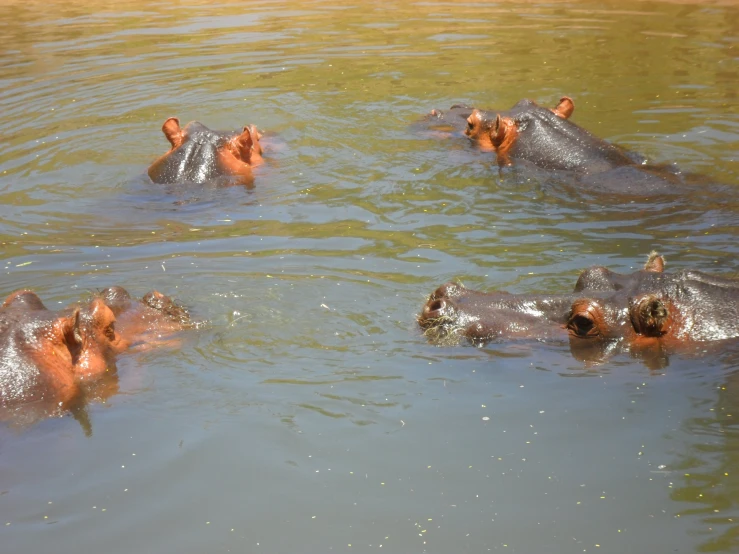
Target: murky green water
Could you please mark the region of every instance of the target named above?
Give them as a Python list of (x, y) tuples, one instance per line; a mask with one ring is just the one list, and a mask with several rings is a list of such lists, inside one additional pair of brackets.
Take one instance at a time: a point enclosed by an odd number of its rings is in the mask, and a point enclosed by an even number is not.
[[(134, 552), (409, 553), (736, 552), (739, 547), (739, 443), (736, 351), (672, 358), (666, 370), (652, 371), (624, 355), (594, 367), (575, 360), (565, 344), (494, 344), (482, 349), (433, 347), (420, 336), (414, 320), (427, 294), (446, 280), (460, 277), (468, 286), (521, 292), (570, 290), (580, 269), (598, 263), (623, 272), (640, 266), (652, 248), (664, 253), (672, 270), (687, 267), (736, 275), (739, 237), (737, 187), (739, 8), (638, 2), (563, 3), (293, 2), (127, 3), (9, 3), (0, 14), (0, 233), (4, 295), (19, 287), (33, 287), (50, 307), (79, 299), (89, 290), (120, 283), (138, 296), (153, 288), (175, 296), (212, 325), (187, 335), (183, 349), (150, 351), (120, 358), (118, 395), (89, 406), (91, 436), (71, 417), (0, 428), (0, 550), (10, 553)], [(491, 158), (460, 139), (432, 138), (412, 126), (425, 112), (460, 102), (504, 110), (525, 96), (553, 106), (563, 93), (576, 99), (575, 121), (603, 137), (721, 183), (679, 201), (605, 195), (500, 176)], [(167, 147), (159, 126), (171, 114), (223, 130), (254, 123), (268, 132), (267, 164), (258, 170), (254, 188), (179, 190), (149, 183), (144, 168)]]

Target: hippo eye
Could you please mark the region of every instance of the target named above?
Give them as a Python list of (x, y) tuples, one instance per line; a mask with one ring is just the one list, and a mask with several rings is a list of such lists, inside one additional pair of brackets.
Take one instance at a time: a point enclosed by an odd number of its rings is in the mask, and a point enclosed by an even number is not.
[(467, 127), (469, 131), (473, 130), (474, 126), (474, 124), (470, 121), (467, 122)]

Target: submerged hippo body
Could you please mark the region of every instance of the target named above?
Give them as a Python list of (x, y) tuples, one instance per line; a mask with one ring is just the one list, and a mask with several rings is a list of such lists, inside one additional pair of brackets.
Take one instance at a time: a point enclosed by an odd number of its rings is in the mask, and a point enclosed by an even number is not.
[(452, 342), (463, 338), (477, 344), (495, 340), (520, 338), (540, 340), (569, 339), (573, 352), (586, 359), (596, 352), (602, 353), (605, 345), (617, 345), (632, 352), (676, 349), (686, 345), (739, 337), (739, 280), (720, 278), (696, 271), (663, 272), (664, 264), (662, 257), (652, 253), (644, 269), (630, 274), (619, 274), (602, 267), (594, 267), (582, 272), (572, 293), (561, 295), (515, 295), (502, 292), (487, 293), (470, 290), (458, 284), (450, 283), (438, 288), (430, 297), (418, 318), (419, 323), (429, 337), (440, 342)]
[(105, 397), (117, 392), (116, 357), (130, 347), (155, 336), (160, 340), (161, 335), (184, 328), (190, 323), (186, 312), (181, 308), (177, 311), (171, 299), (155, 291), (144, 297), (156, 299), (150, 302), (133, 300), (122, 287), (112, 287), (93, 297), (89, 302), (56, 311), (48, 310), (36, 294), (27, 290), (16, 291), (8, 296), (0, 308), (0, 415), (7, 415), (7, 409), (16, 412), (23, 406), (32, 406), (26, 418), (34, 420), (81, 406), (88, 390), (105, 379), (105, 392), (97, 391)]
[(253, 180), (252, 167), (262, 162), (262, 151), (259, 141), (260, 135), (255, 126), (247, 126), (240, 132), (213, 131), (198, 122), (191, 122), (181, 129), (177, 118), (168, 118), (162, 126), (162, 130), (171, 145), (171, 150), (159, 158), (148, 168), (148, 174), (152, 181), (165, 184), (184, 183), (194, 183), (199, 184), (229, 182), (248, 184)]

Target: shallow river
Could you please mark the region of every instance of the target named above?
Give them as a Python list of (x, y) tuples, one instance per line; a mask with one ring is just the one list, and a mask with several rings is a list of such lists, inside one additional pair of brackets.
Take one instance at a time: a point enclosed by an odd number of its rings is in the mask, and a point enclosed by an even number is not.
[[(591, 3), (333, 2), (122, 2), (10, 2), (0, 12), (0, 232), (3, 296), (20, 287), (33, 288), (50, 307), (65, 305), (108, 285), (121, 284), (139, 297), (152, 288), (174, 296), (208, 325), (183, 334), (183, 347), (123, 355), (118, 364), (119, 393), (87, 407), (87, 420), (69, 416), (0, 426), (0, 549), (3, 553), (162, 552), (327, 553), (679, 553), (739, 552), (739, 348), (672, 357), (661, 370), (622, 354), (597, 365), (574, 358), (567, 344), (524, 342), (473, 347), (437, 347), (426, 342), (414, 320), (429, 292), (451, 278), (485, 290), (564, 292), (571, 289), (580, 269), (597, 263), (624, 272), (640, 267), (653, 248), (665, 255), (669, 269), (692, 268), (729, 276), (739, 273), (739, 166), (739, 7), (620, 1)], [(600, 193), (502, 175), (491, 157), (463, 139), (422, 133), (414, 123), (430, 110), (460, 102), (505, 110), (525, 96), (548, 106), (566, 94), (576, 101), (573, 120), (599, 136), (704, 177), (706, 183), (669, 200)], [(152, 184), (144, 170), (168, 146), (159, 128), (171, 114), (224, 130), (253, 123), (265, 131), (266, 164), (257, 170), (254, 187), (183, 189)]]

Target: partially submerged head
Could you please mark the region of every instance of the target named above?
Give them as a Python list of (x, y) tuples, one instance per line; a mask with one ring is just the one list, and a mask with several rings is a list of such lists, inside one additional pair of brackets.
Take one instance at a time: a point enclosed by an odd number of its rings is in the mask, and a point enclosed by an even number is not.
[[(463, 339), (476, 343), (498, 340), (529, 339), (535, 340), (566, 339), (582, 360), (598, 353), (611, 352), (614, 344), (625, 350), (661, 353), (663, 347), (679, 347), (692, 342), (713, 341), (739, 337), (739, 281), (714, 277), (695, 271), (684, 271), (664, 275), (664, 258), (653, 252), (642, 270), (627, 274), (619, 274), (602, 267), (594, 267), (582, 272), (573, 293), (554, 295), (515, 295), (499, 292), (488, 293), (470, 290), (456, 283), (445, 284), (431, 294), (418, 317), (418, 322), (432, 341), (448, 345)], [(604, 344), (595, 348), (594, 343)]]
[(150, 166), (148, 173), (152, 181), (160, 183), (175, 183), (190, 182), (203, 184), (214, 181), (231, 178), (237, 181), (244, 182), (251, 180), (251, 167), (260, 164), (262, 160), (261, 135), (254, 125), (246, 126), (239, 132), (214, 131), (197, 122), (190, 122), (182, 129), (177, 117), (170, 117), (163, 123), (162, 130), (171, 146), (171, 150), (159, 158)]
[[(501, 165), (509, 165), (511, 160), (507, 157), (510, 149), (517, 137), (518, 128), (516, 118), (518, 114), (526, 111), (543, 110), (535, 102), (528, 100), (520, 101), (510, 112), (497, 112), (474, 109), (467, 119), (467, 127), (464, 133), (470, 138), (476, 141), (483, 150), (493, 150), (498, 154)], [(547, 110), (561, 119), (568, 119), (574, 111), (574, 102), (568, 97), (562, 97), (557, 107)]]
[(115, 357), (126, 345), (115, 329), (115, 316), (100, 298), (94, 299), (86, 304), (56, 312), (46, 309), (36, 295), (29, 291), (18, 291), (8, 296), (0, 309), (0, 399), (2, 403), (40, 399), (62, 402), (69, 402), (79, 394), (78, 381), (97, 377), (115, 368)]

